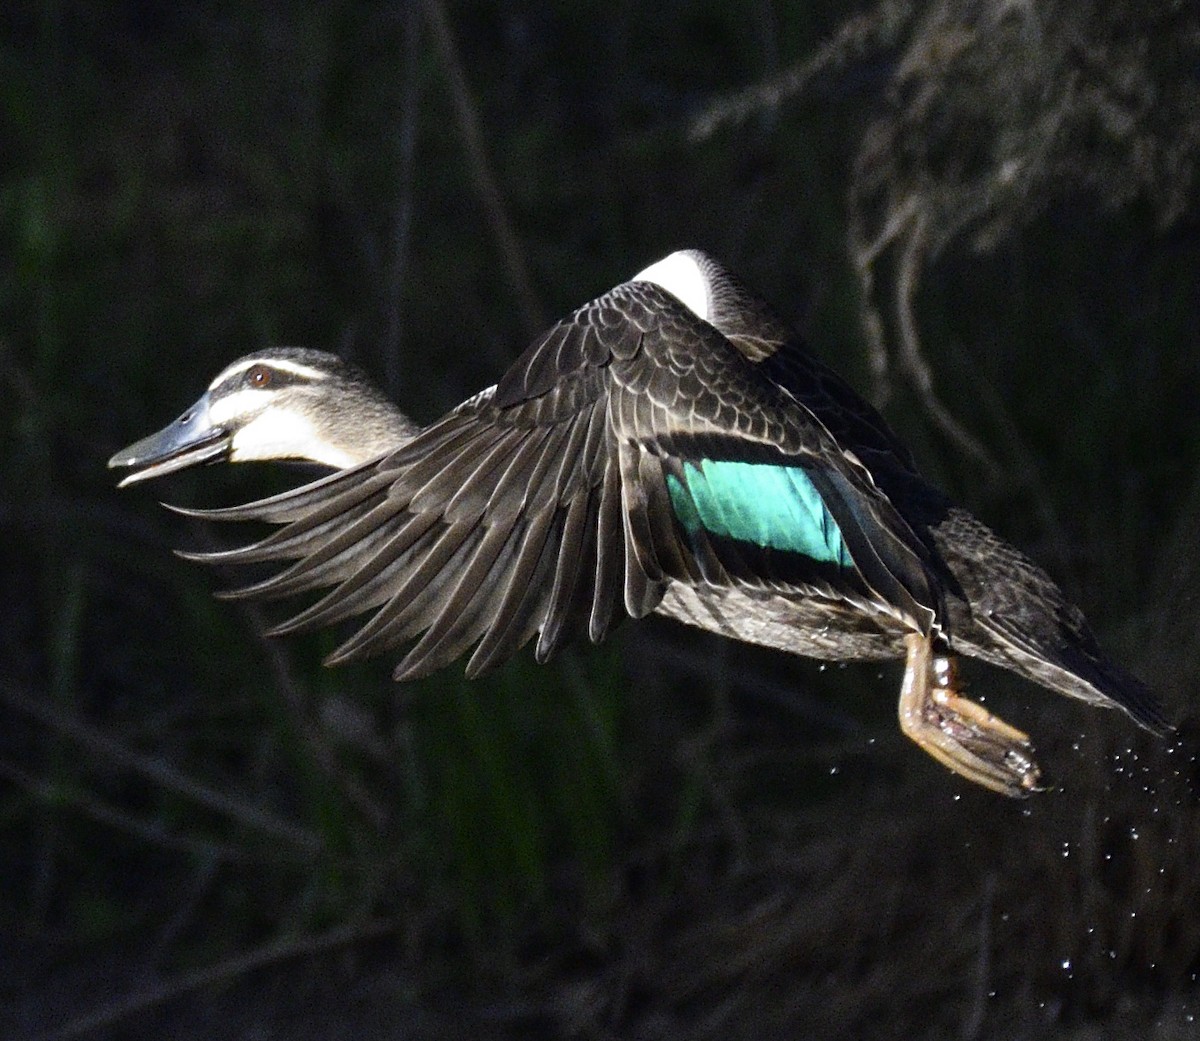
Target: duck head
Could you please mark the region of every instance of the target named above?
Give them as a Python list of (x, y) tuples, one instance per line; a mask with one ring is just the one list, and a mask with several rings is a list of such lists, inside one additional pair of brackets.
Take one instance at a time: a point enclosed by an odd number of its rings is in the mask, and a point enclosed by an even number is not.
[(237, 359), (218, 374), (198, 400), (169, 425), (115, 454), (108, 462), (109, 468), (131, 471), (119, 482), (121, 487), (205, 463), (257, 461), (304, 461), (339, 469), (355, 465), (400, 447), (419, 430), (356, 369), (335, 355), (319, 351), (295, 348), (271, 348)]

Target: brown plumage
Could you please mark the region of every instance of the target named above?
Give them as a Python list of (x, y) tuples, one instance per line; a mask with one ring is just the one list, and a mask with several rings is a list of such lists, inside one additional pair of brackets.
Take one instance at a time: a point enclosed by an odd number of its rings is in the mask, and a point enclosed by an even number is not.
[(278, 629), (281, 633), (371, 615), (332, 656), (331, 662), (406, 647), (395, 672), (398, 680), (423, 675), (469, 652), (468, 675), (493, 667), (532, 639), (542, 661), (575, 634), (601, 640), (618, 620), (656, 611), (736, 638), (831, 660), (908, 658), (902, 726), (929, 751), (965, 776), (1011, 795), (1036, 788), (1038, 773), (1024, 736), (956, 694), (952, 653), (978, 656), (1062, 693), (1126, 711), (1146, 728), (1162, 730), (1164, 719), (1147, 689), (1104, 657), (1080, 613), (1039, 568), (921, 478), (909, 453), (875, 410), (808, 352), (763, 301), (702, 253), (671, 257), (577, 310), (529, 346), (500, 381), (417, 434), (397, 427), (395, 448), (303, 488), (238, 508), (191, 512), (210, 519), (267, 521), (282, 527), (253, 546), (191, 558), (220, 563), (293, 562), (276, 574), (234, 595), (275, 599), (327, 588), (322, 598)]

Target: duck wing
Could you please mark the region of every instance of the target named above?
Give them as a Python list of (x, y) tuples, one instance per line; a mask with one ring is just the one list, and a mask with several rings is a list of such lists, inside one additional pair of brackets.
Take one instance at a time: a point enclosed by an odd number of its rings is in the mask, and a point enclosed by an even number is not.
[(1112, 661), (1099, 645), (1081, 610), (1070, 601), (1056, 583), (1036, 564), (962, 508), (933, 500), (937, 511), (929, 530), (951, 575), (946, 586), (965, 601), (965, 616), (955, 604), (949, 610), (953, 644), (957, 649), (1009, 669), (1049, 689), (1099, 706), (1120, 708), (1146, 729), (1163, 734), (1169, 726), (1161, 704), (1147, 686)]
[(708, 297), (708, 321), (771, 381), (790, 395), (820, 423), (839, 446), (851, 453), (872, 472), (878, 467), (917, 475), (916, 464), (908, 447), (895, 435), (881, 414), (842, 378), (812, 354), (796, 331), (753, 289), (709, 255), (697, 250), (685, 251), (704, 276)]
[(847, 454), (815, 417), (722, 334), (656, 284), (634, 281), (617, 287), (557, 324), (526, 350), (496, 386), (474, 396), (389, 456), (281, 495), (233, 509), (191, 512), (211, 519), (258, 520), (282, 525), (276, 532), (247, 547), (191, 558), (226, 564), (295, 560), (288, 568), (232, 595), (268, 598), (329, 588), (322, 598), (276, 631), (311, 628), (374, 612), (331, 657), (332, 661), (379, 653), (416, 640), (396, 668), (397, 679), (424, 675), (475, 646), (466, 670), (471, 676), (504, 659), (536, 635), (538, 660), (545, 660), (567, 637), (584, 632), (596, 642), (624, 615), (639, 617), (654, 609), (671, 581), (843, 599), (888, 613), (927, 634), (941, 615), (940, 595), (923, 545), (853, 454)]

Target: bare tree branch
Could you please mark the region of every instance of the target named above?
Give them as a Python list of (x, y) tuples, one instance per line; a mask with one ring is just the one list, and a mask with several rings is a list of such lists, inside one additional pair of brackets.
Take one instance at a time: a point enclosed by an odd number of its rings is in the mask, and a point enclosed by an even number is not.
[(845, 66), (893, 39), (900, 27), (911, 15), (911, 4), (886, 0), (873, 10), (847, 19), (830, 39), (811, 56), (776, 76), (712, 103), (690, 122), (686, 135), (693, 142), (703, 142), (728, 125), (740, 125), (756, 115), (778, 109), (782, 104), (802, 93), (817, 76)]
[(321, 934), (284, 940), (262, 946), (237, 957), (227, 959), (209, 967), (177, 976), (141, 993), (123, 998), (40, 1036), (36, 1041), (69, 1041), (115, 1025), (135, 1015), (152, 1010), (200, 990), (232, 982), (249, 973), (288, 961), (375, 939), (394, 932), (400, 927), (396, 921), (373, 920), (337, 928)]
[(544, 311), (533, 288), (527, 261), (511, 222), (503, 197), (492, 170), (478, 116), (477, 107), (464, 72), (442, 0), (425, 0), (425, 13), (446, 75), (461, 138), (471, 175), (491, 229), (497, 241), (508, 278), (515, 294), (527, 335), (531, 337), (545, 326)]
[(307, 852), (315, 852), (321, 848), (320, 838), (307, 830), (277, 817), (261, 808), (219, 791), (176, 769), (160, 759), (137, 752), (75, 717), (62, 712), (44, 700), (17, 690), (7, 683), (0, 681), (0, 702), (12, 710), (34, 719), (92, 753), (123, 768), (128, 769), (181, 796), (235, 820), (247, 827), (274, 837)]
[(402, 8), (403, 28), (403, 64), (400, 105), (397, 121), (396, 192), (391, 218), (391, 253), (384, 292), (386, 325), (382, 348), (386, 386), (390, 395), (396, 399), (405, 374), (402, 370), (403, 291), (406, 286), (414, 202), (416, 143), (420, 112), (420, 47), (422, 40), (420, 10), (416, 4), (403, 4)]

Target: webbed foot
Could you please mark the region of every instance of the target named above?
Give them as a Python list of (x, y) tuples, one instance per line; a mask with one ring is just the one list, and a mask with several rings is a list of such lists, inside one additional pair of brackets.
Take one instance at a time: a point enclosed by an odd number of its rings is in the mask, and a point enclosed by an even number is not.
[(901, 730), (938, 761), (969, 780), (1009, 797), (1025, 797), (1039, 790), (1040, 769), (1032, 757), (1032, 747), (1027, 735), (958, 693), (958, 681), (955, 656), (936, 650), (932, 639), (915, 633), (906, 638), (908, 651), (899, 707)]

